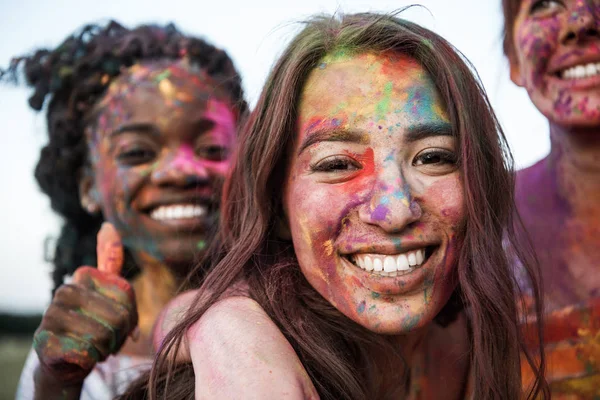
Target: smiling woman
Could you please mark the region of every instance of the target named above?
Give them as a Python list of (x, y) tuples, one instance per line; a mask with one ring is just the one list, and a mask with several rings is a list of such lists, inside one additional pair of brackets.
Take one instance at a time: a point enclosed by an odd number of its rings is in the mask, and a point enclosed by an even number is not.
[[(435, 85), (423, 68), (413, 59), (390, 52), (385, 54), (364, 53), (357, 55), (332, 54), (324, 57), (319, 67), (309, 75), (301, 95), (297, 126), (298, 132), (288, 169), (283, 198), (283, 208), (288, 220), (300, 268), (310, 284), (346, 316), (369, 329), (381, 333), (395, 334), (420, 328), (431, 321), (446, 303), (455, 287), (454, 269), (458, 249), (462, 244), (461, 228), (464, 224), (464, 204), (457, 162), (456, 138)], [(327, 209), (318, 206), (326, 201)]]
[[(549, 378), (554, 398), (577, 399), (597, 398), (600, 394), (600, 280), (598, 269), (600, 263), (600, 200), (600, 57), (600, 0), (504, 0), (505, 30), (504, 48), (510, 63), (512, 81), (526, 89), (533, 103), (548, 120), (550, 128), (551, 150), (548, 156), (534, 165), (519, 172), (517, 178), (516, 203), (527, 230), (518, 230), (523, 240), (530, 237), (540, 261), (549, 312), (546, 337), (549, 341)], [(524, 279), (521, 285), (528, 291), (528, 282)]]
[[(515, 281), (501, 242), (506, 230), (512, 238), (512, 162), (501, 131), (483, 91), (462, 57), (441, 36), (412, 23), (385, 15), (361, 14), (315, 18), (296, 36), (275, 65), (242, 137), (230, 178), (226, 181), (222, 206), (223, 218), (219, 231), (221, 261), (210, 271), (196, 297), (176, 298), (173, 310), (189, 307), (189, 312), (161, 342), (162, 350), (150, 376), (137, 383), (123, 398), (163, 398), (166, 388), (177, 388), (179, 394), (168, 398), (200, 398), (393, 399), (501, 399), (534, 398), (545, 390), (543, 371), (531, 361), (537, 382), (530, 392), (522, 393), (519, 366), (523, 340), (518, 328)], [(180, 374), (184, 369), (193, 369), (194, 380)], [(531, 274), (535, 270), (525, 256), (521, 260)], [(175, 371), (172, 356), (183, 362)]]
[[(149, 332), (163, 307), (174, 296), (193, 264), (209, 245), (217, 222), (221, 188), (236, 143), (236, 128), (246, 110), (239, 76), (227, 54), (199, 38), (185, 36), (172, 25), (162, 26), (144, 25), (131, 30), (111, 21), (107, 26), (88, 25), (52, 50), (39, 50), (30, 56), (15, 59), (5, 77), (16, 76), (23, 64), (27, 83), (35, 90), (29, 101), (31, 108), (42, 110), (48, 97), (46, 112), (49, 141), (42, 151), (36, 170), (37, 181), (65, 222), (56, 250), (54, 278), (56, 288), (53, 299), (34, 337), (34, 349), (23, 372), (17, 398), (113, 398), (148, 364), (153, 353)], [(136, 341), (130, 335), (137, 324), (140, 329)], [(64, 276), (73, 274), (72, 281), (64, 284)], [(95, 241), (103, 221), (111, 222), (104, 227)], [(196, 276), (201, 280), (204, 272), (201, 267)], [(85, 267), (81, 265), (97, 265), (98, 269)]]

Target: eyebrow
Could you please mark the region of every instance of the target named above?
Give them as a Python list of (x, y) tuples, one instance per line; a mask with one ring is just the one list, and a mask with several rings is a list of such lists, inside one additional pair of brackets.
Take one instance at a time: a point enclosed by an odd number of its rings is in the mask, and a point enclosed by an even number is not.
[(307, 148), (319, 142), (339, 142), (362, 143), (366, 142), (365, 134), (359, 131), (340, 129), (326, 129), (317, 130), (307, 136), (300, 146), (298, 152), (298, 156)]
[(439, 136), (449, 136), (453, 137), (456, 136), (453, 128), (451, 124), (446, 122), (434, 122), (430, 123), (426, 123), (410, 126), (405, 133), (404, 138), (405, 142), (411, 143), (419, 141), (427, 138)]
[(134, 131), (147, 133), (153, 136), (160, 136), (160, 133), (158, 129), (155, 124), (149, 123), (130, 123), (126, 124), (123, 124), (119, 126), (114, 130), (110, 133), (109, 137), (114, 138), (112, 137), (118, 136), (125, 133)]

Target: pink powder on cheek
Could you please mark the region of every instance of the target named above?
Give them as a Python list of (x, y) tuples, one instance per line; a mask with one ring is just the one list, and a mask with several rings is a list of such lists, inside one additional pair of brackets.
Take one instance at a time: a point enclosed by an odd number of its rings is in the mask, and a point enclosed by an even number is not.
[(529, 74), (529, 78), (534, 85), (544, 87), (544, 77), (547, 72), (548, 63), (558, 44), (558, 37), (560, 30), (560, 21), (558, 17), (553, 17), (540, 21), (528, 21), (523, 24), (517, 34), (517, 45), (521, 49), (522, 57), (520, 62), (522, 71)]

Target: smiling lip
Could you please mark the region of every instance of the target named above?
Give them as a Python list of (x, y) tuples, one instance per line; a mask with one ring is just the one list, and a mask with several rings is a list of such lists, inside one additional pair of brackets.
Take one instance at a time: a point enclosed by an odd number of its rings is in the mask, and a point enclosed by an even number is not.
[[(341, 256), (350, 273), (358, 278), (365, 287), (374, 292), (387, 295), (395, 295), (408, 294), (419, 289), (424, 281), (426, 276), (430, 274), (431, 261), (439, 250), (439, 246), (421, 246), (401, 253), (396, 251), (395, 254), (389, 252), (383, 253), (376, 252), (347, 254)], [(372, 265), (368, 265), (367, 257), (371, 258)], [(382, 265), (375, 266), (376, 260)], [(382, 271), (374, 271), (380, 267)], [(409, 265), (405, 265), (405, 259)]]
[(178, 229), (189, 229), (193, 230), (204, 229), (205, 222), (207, 217), (214, 209), (214, 205), (209, 198), (203, 196), (169, 197), (165, 197), (160, 200), (153, 202), (144, 208), (144, 214), (153, 226), (169, 229), (175, 228)]
[(560, 62), (552, 63), (548, 69), (550, 76), (557, 86), (574, 89), (584, 89), (597, 87), (600, 82), (600, 55), (598, 49), (594, 48), (590, 50), (586, 50), (587, 54), (575, 53), (562, 57)]

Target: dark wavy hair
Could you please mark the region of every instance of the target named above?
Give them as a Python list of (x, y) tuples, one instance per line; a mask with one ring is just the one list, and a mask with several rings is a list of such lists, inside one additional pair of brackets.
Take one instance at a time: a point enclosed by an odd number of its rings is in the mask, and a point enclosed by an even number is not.
[(299, 97), (308, 76), (324, 56), (341, 48), (354, 53), (391, 51), (416, 59), (430, 75), (445, 105), (456, 136), (465, 205), (464, 241), (458, 260), (458, 293), (465, 307), (471, 348), (468, 354), (473, 378), (473, 397), (479, 399), (517, 399), (522, 397), (520, 366), (521, 350), (533, 369), (536, 380), (526, 395), (530, 400), (547, 391), (542, 361), (535, 361), (524, 344), (515, 300), (519, 289), (502, 244), (504, 234), (514, 247), (533, 283), (535, 300), (540, 301), (537, 264), (516, 238), (512, 228), (514, 213), (514, 167), (506, 140), (483, 88), (468, 61), (442, 37), (416, 24), (387, 15), (365, 13), (312, 19), (293, 40), (275, 65), (241, 137), (236, 158), (224, 191), (219, 241), (222, 259), (207, 275), (195, 304), (184, 319), (167, 336), (150, 375), (138, 380), (122, 398), (193, 398), (194, 382), (183, 365), (174, 366), (172, 358), (189, 328), (219, 299), (220, 294), (240, 280), (247, 281), (250, 296), (257, 301), (291, 343), (322, 399), (372, 399), (385, 397), (374, 385), (374, 372), (364, 343), (383, 343), (386, 339), (364, 329), (344, 316), (314, 290), (301, 273), (292, 245), (277, 236), (277, 222), (281, 215), (281, 191), (296, 126)]
[[(114, 21), (110, 21), (104, 26), (89, 23), (67, 38), (56, 49), (40, 49), (27, 56), (14, 58), (6, 71), (0, 71), (0, 79), (17, 82), (20, 71), (24, 72), (26, 82), (33, 90), (28, 103), (35, 110), (40, 112), (47, 102), (46, 115), (48, 142), (41, 151), (40, 158), (35, 169), (35, 177), (42, 191), (50, 197), (52, 209), (63, 217), (64, 223), (56, 246), (53, 276), (55, 289), (63, 283), (64, 276), (71, 274), (81, 265), (96, 265), (96, 235), (103, 220), (102, 215), (92, 215), (82, 208), (78, 189), (79, 173), (88, 161), (88, 151), (84, 132), (86, 114), (103, 95), (111, 81), (120, 74), (122, 69), (144, 61), (188, 58), (191, 64), (199, 66), (230, 96), (233, 104), (242, 115), (247, 108), (239, 75), (232, 61), (226, 52), (197, 37), (186, 36), (171, 23), (165, 26), (143, 25), (130, 29)], [(131, 277), (137, 270), (129, 255), (123, 273), (124, 277)]]

